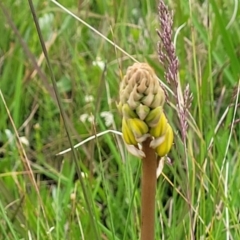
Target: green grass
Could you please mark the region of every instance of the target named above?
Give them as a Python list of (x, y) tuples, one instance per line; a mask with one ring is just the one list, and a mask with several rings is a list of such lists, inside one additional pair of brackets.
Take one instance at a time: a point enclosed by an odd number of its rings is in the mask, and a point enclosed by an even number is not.
[[(77, 164), (81, 169), (84, 189), (80, 182), (73, 156), (70, 152), (60, 156), (55, 155), (70, 146), (59, 109), (55, 100), (49, 71), (45, 59), (41, 60), (42, 50), (38, 36), (27, 1), (10, 1), (1, 2), (0, 27), (0, 88), (8, 107), (20, 137), (25, 137), (29, 144), (23, 145), (35, 177), (37, 188), (32, 182), (23, 164), (24, 160), (22, 149), (17, 143), (14, 130), (1, 98), (0, 105), (0, 239), (113, 239), (117, 240), (139, 239), (140, 225), (140, 160), (127, 153), (121, 137), (110, 133), (88, 142), (76, 150)], [(180, 65), (179, 71), (182, 88), (189, 84), (193, 97), (190, 113), (186, 157), (180, 135), (180, 126), (176, 111), (171, 107), (166, 107), (166, 113), (174, 129), (175, 135), (175, 142), (169, 156), (174, 161), (172, 165), (165, 164), (163, 175), (159, 176), (156, 200), (156, 239), (191, 239), (191, 233), (198, 239), (240, 239), (239, 213), (240, 183), (239, 173), (240, 165), (240, 124), (233, 122), (239, 119), (238, 96), (239, 68), (240, 14), (238, 1), (218, 0), (205, 1), (165, 1), (174, 13), (174, 33), (184, 23), (176, 39), (176, 50)], [(76, 144), (96, 133), (110, 129), (121, 130), (121, 120), (116, 107), (120, 79), (134, 58), (138, 61), (146, 61), (153, 66), (159, 77), (164, 81), (163, 68), (158, 61), (157, 50), (158, 37), (155, 31), (158, 26), (157, 1), (92, 1), (60, 1), (61, 4), (117, 45), (118, 49), (50, 1), (34, 1), (35, 10), (40, 21), (42, 33), (48, 47), (48, 54), (60, 94), (61, 101), (67, 117), (67, 124), (72, 141)], [(106, 110), (113, 115), (113, 122), (109, 127), (101, 115)], [(99, 60), (106, 65), (106, 73), (94, 63)], [(93, 96), (93, 101), (87, 102), (85, 96)], [(83, 122), (79, 119), (86, 113), (87, 120)], [(95, 116), (95, 123), (88, 121), (90, 116)], [(13, 23), (20, 35), (15, 34)], [(92, 211), (88, 209), (86, 199), (89, 203)], [(36, 68), (38, 60), (40, 67)]]

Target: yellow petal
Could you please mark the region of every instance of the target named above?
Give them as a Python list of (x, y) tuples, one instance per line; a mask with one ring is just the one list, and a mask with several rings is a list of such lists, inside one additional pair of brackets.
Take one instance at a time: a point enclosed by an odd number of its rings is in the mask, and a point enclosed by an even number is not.
[(139, 138), (146, 134), (148, 131), (148, 127), (145, 122), (137, 118), (132, 118), (134, 119), (128, 119), (127, 122), (129, 125), (129, 127), (133, 133), (135, 137), (135, 138)]
[(133, 134), (133, 133), (129, 127), (126, 122), (126, 120), (127, 119), (123, 118), (122, 123), (122, 128), (123, 138), (126, 143), (126, 144), (133, 145), (137, 145), (137, 142)]
[(162, 106), (160, 106), (150, 111), (150, 112), (146, 118), (145, 121), (146, 122), (148, 126), (153, 127), (157, 126), (158, 123), (160, 119), (162, 112)]
[(154, 127), (150, 129), (150, 133), (153, 137), (157, 138), (163, 135), (166, 131), (167, 124), (167, 120), (165, 114), (162, 112), (161, 116), (157, 125)]
[(162, 157), (166, 155), (170, 150), (173, 142), (173, 131), (170, 125), (168, 123), (167, 125), (167, 129), (165, 135), (165, 139), (163, 143), (158, 146), (155, 150), (160, 157)]
[(122, 109), (123, 117), (127, 119), (130, 118), (136, 118), (137, 116), (137, 114), (131, 109), (127, 103), (125, 103), (124, 105), (123, 103)]

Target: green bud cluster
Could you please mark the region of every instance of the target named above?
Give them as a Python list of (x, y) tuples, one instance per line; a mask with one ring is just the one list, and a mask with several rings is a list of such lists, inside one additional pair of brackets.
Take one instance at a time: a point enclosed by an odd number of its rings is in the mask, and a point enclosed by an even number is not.
[(165, 100), (165, 95), (152, 68), (147, 63), (136, 63), (128, 68), (127, 72), (122, 81), (120, 87), (120, 101), (118, 105), (119, 110), (122, 114), (123, 117), (122, 122), (122, 128), (123, 138), (130, 152), (135, 155), (140, 156), (144, 156), (144, 153), (138, 148), (139, 144), (143, 143), (147, 138), (151, 138), (150, 147), (152, 147), (160, 157), (164, 156), (170, 151), (173, 141), (173, 131), (167, 120), (163, 111), (163, 107)]

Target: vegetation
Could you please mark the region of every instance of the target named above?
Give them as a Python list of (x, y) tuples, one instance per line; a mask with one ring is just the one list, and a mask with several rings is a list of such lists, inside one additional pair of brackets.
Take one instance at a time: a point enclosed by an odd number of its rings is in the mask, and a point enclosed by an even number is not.
[[(0, 91), (0, 239), (113, 239), (117, 240), (140, 239), (140, 181), (141, 161), (128, 153), (120, 135), (111, 131), (99, 137), (95, 134), (108, 130), (121, 131), (121, 119), (116, 106), (119, 99), (119, 84), (128, 67), (136, 61), (149, 63), (165, 85), (170, 86), (164, 77), (164, 68), (158, 59), (157, 44), (160, 39), (156, 31), (159, 27), (157, 1), (125, 1), (98, 1), (59, 1), (65, 8), (80, 19), (74, 18), (53, 0), (43, 1), (34, 0), (34, 5), (65, 114), (68, 131), (74, 144), (80, 143), (91, 136), (96, 136), (77, 148), (74, 156), (71, 152), (56, 155), (70, 146), (63, 119), (57, 103), (51, 79), (51, 71), (46, 63), (28, 1), (0, 1)], [(179, 62), (179, 74), (183, 95), (188, 83), (193, 99), (187, 116), (188, 124), (185, 146), (182, 140), (182, 129), (173, 95), (168, 91), (169, 104), (165, 108), (165, 113), (174, 131), (174, 144), (168, 156), (172, 164), (166, 163), (157, 183), (155, 224), (155, 239), (208, 239), (215, 240), (240, 238), (239, 211), (240, 185), (239, 172), (240, 156), (239, 93), (240, 89), (239, 72), (240, 13), (238, 1), (216, 0), (164, 1), (174, 13), (173, 31), (176, 50)]]

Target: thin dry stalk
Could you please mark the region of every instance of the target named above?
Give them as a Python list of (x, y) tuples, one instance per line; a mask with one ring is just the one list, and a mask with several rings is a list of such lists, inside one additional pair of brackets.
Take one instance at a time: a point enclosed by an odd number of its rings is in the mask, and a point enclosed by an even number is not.
[[(0, 88), (0, 97), (3, 103), (7, 113), (10, 121), (12, 125), (14, 132), (16, 136), (16, 142), (18, 150), (23, 166), (26, 171), (30, 181), (35, 190), (37, 194), (40, 205), (44, 218), (46, 222), (47, 227), (49, 230), (49, 225), (48, 223), (46, 214), (43, 203), (40, 193), (38, 185), (35, 179), (33, 171), (31, 165), (24, 148), (21, 141), (17, 130), (6, 102), (1, 90)], [(51, 235), (50, 238), (51, 239), (52, 239)]]

